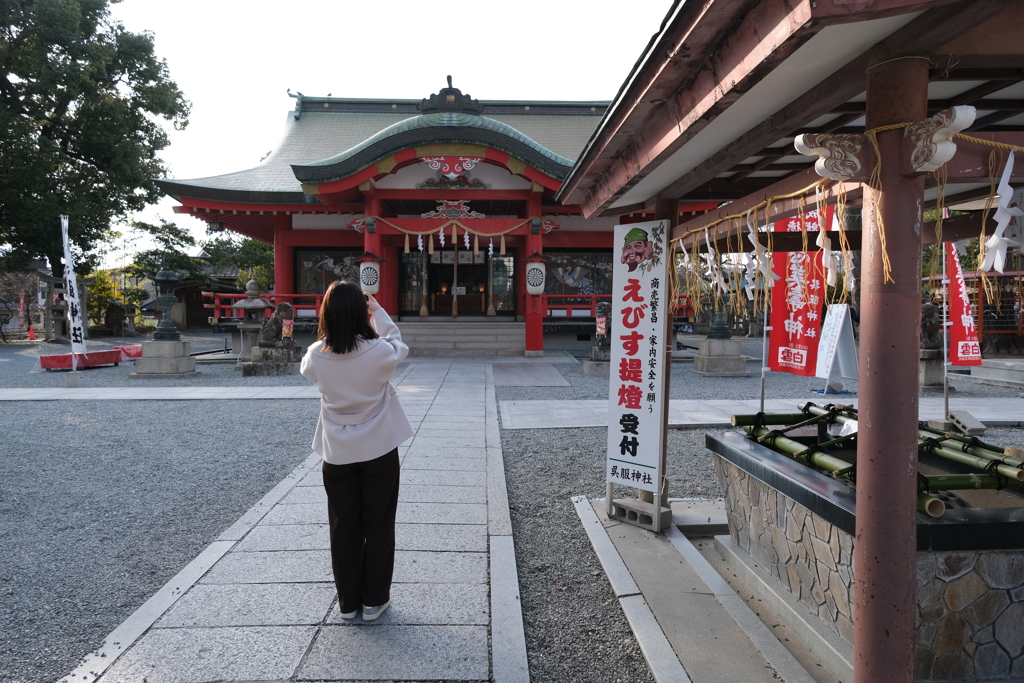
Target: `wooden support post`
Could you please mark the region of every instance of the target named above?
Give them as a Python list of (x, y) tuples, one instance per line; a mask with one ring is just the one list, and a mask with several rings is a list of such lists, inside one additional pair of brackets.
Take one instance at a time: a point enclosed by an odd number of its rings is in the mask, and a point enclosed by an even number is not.
[[(854, 683), (910, 683), (914, 682), (916, 606), (916, 489), (919, 337), (921, 310), (920, 275), (922, 214), (924, 178), (908, 179), (900, 175), (902, 128), (877, 133), (882, 166), (879, 187), (868, 191), (864, 204), (864, 222), (861, 315), (860, 409), (857, 456), (854, 641)], [(928, 60), (920, 57), (899, 57), (881, 53), (867, 70), (866, 129), (921, 120), (927, 116)], [(891, 282), (885, 283), (883, 252), (888, 254)]]
[[(292, 229), (292, 217), (288, 215), (276, 215), (274, 219), (274, 278), (275, 294), (284, 294), (293, 293), (297, 290), (293, 275), (294, 262), (293, 255), (293, 248), (284, 235)], [(285, 300), (278, 300), (278, 304)]]

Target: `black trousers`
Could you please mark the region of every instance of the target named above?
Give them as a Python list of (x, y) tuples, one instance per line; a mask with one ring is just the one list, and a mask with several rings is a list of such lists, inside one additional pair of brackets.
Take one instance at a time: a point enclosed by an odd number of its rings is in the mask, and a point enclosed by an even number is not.
[(380, 457), (369, 461), (343, 465), (323, 463), (322, 469), (328, 504), (332, 566), (342, 613), (356, 611), (360, 605), (377, 606), (389, 601), (395, 554), (395, 522), (399, 491), (400, 468), (397, 448)]

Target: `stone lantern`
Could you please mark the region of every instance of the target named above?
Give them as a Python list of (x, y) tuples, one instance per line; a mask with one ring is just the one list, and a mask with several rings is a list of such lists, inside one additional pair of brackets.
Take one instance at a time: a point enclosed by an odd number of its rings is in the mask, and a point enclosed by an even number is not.
[(260, 297), (258, 283), (253, 279), (246, 284), (247, 298), (234, 303), (233, 308), (243, 310), (243, 321), (237, 326), (241, 336), (241, 352), (239, 356), (239, 361), (250, 361), (252, 357), (252, 349), (258, 345), (261, 329), (262, 331), (266, 310), (274, 308), (273, 304)]
[(154, 279), (158, 290), (157, 303), (162, 314), (160, 322), (153, 335), (153, 340), (164, 341), (180, 341), (180, 335), (173, 323), (171, 313), (173, 305), (178, 301), (173, 292), (173, 288), (179, 278), (165, 265)]

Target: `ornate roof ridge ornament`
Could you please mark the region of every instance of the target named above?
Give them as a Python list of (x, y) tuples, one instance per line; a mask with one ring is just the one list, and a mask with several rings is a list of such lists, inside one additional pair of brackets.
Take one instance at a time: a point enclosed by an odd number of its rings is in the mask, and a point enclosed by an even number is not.
[(437, 94), (431, 94), (429, 98), (424, 98), (418, 108), (421, 114), (440, 113), (466, 113), (480, 116), (484, 110), (484, 106), (480, 104), (478, 100), (474, 99), (468, 94), (463, 95), (460, 89), (452, 87), (452, 77), (447, 75), (448, 88), (442, 88)]

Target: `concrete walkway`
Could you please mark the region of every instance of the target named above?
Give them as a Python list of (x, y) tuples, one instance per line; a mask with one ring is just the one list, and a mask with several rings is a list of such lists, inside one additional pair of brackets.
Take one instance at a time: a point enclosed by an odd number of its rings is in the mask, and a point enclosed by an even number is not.
[[(607, 425), (608, 402), (599, 400), (577, 401), (525, 400), (521, 401), (502, 401), (500, 405), (503, 429), (526, 429), (580, 427), (603, 427)], [(759, 411), (759, 400), (671, 400), (669, 408), (669, 428), (714, 428), (730, 426), (730, 417), (735, 414), (753, 414)], [(977, 419), (991, 427), (1024, 427), (1024, 398), (1002, 398), (950, 398), (950, 410), (967, 410)], [(787, 413), (798, 412), (798, 404), (809, 400), (820, 405), (829, 403), (858, 405), (855, 397), (840, 395), (825, 397), (800, 397), (765, 400), (765, 412)], [(920, 420), (937, 419), (943, 416), (943, 397), (927, 397), (920, 400)]]
[[(399, 450), (403, 467), (398, 516), (396, 565), (391, 607), (377, 622), (341, 621), (332, 579), (326, 513), (319, 458), (313, 454), (109, 636), (104, 643), (63, 680), (78, 683), (174, 683), (300, 679), (328, 681), (384, 680), (529, 681), (491, 364), (460, 362), (411, 363), (394, 382), (417, 434)], [(270, 398), (236, 389), (208, 390), (134, 389), (58, 390), (49, 398), (87, 398), (143, 398)], [(274, 398), (313, 398), (305, 387), (273, 388)], [(5, 390), (3, 400), (40, 400), (36, 391)]]

